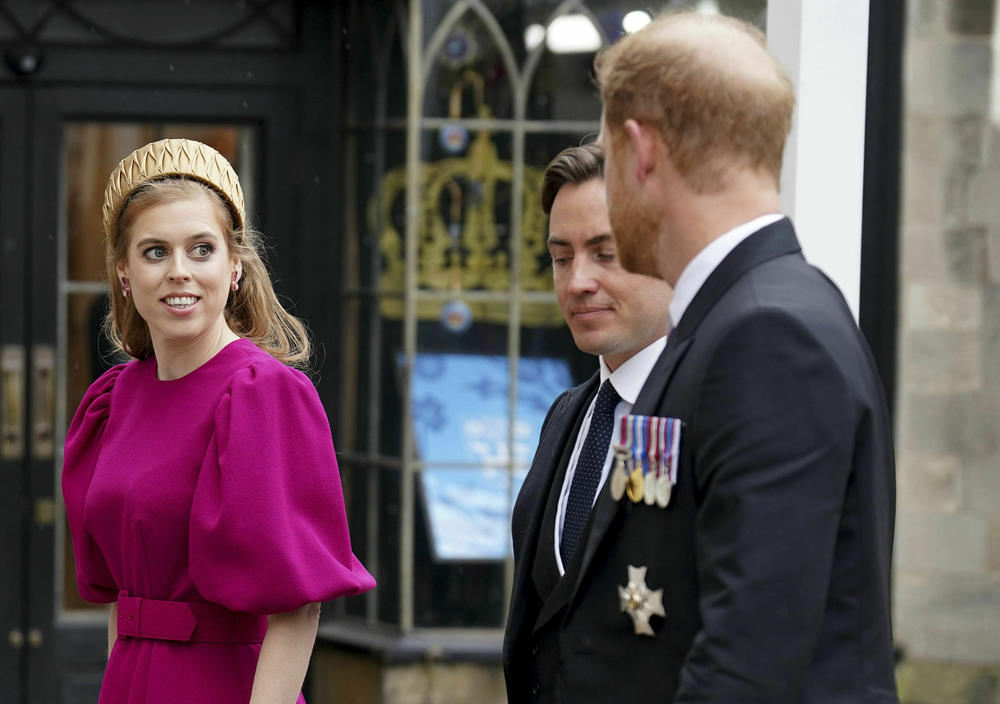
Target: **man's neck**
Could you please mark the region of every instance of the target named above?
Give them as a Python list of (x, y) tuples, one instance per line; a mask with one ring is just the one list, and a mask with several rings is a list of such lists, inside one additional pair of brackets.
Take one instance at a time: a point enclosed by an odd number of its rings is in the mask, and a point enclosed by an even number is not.
[(760, 216), (782, 211), (777, 191), (768, 179), (760, 179), (754, 173), (742, 178), (735, 178), (727, 188), (711, 193), (698, 193), (689, 189), (686, 194), (676, 194), (671, 200), (673, 207), (665, 209), (660, 240), (662, 244), (659, 258), (661, 275), (671, 286), (675, 286), (684, 269), (698, 253), (718, 237), (741, 224)]

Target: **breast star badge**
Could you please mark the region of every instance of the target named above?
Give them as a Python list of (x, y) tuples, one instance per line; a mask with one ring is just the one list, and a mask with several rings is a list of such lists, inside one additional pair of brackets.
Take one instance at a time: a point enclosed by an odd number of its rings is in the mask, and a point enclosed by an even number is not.
[(655, 636), (654, 632), (649, 623), (651, 617), (655, 615), (665, 617), (666, 615), (662, 602), (662, 589), (650, 590), (645, 583), (647, 567), (635, 567), (629, 564), (628, 569), (628, 585), (618, 587), (621, 611), (627, 611), (633, 623), (636, 635)]

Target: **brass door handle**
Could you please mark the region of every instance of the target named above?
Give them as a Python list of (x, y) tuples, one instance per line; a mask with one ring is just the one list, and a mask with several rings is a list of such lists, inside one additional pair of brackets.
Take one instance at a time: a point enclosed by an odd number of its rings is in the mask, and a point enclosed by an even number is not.
[(55, 377), (55, 351), (52, 345), (35, 345), (32, 349), (33, 392), (32, 401), (32, 454), (35, 459), (51, 459), (54, 455), (54, 427), (56, 382)]
[(5, 345), (0, 348), (0, 460), (15, 460), (22, 459), (24, 455), (25, 437), (24, 409), (25, 405), (25, 356), (23, 347), (18, 345)]
[(24, 633), (19, 629), (12, 629), (8, 634), (8, 642), (10, 647), (15, 650), (19, 650), (24, 647), (25, 641)]

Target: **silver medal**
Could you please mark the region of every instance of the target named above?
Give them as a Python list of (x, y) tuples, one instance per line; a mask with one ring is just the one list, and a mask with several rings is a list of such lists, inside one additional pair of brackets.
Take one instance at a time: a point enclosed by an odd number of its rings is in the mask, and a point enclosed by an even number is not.
[(646, 583), (647, 566), (637, 567), (628, 564), (628, 579), (626, 585), (618, 587), (620, 611), (627, 613), (633, 624), (636, 635), (656, 636), (651, 626), (650, 621), (652, 616), (667, 617), (662, 601), (663, 589), (651, 590)]
[(670, 479), (669, 474), (665, 473), (659, 477), (656, 482), (656, 488), (655, 497), (657, 505), (663, 509), (667, 506), (671, 498), (672, 486)]
[(628, 449), (622, 445), (613, 445), (614, 454), (615, 458), (610, 481), (611, 496), (617, 502), (623, 497), (628, 483), (628, 475), (625, 466), (626, 459), (628, 456)]
[(643, 499), (646, 505), (652, 506), (656, 500), (656, 495), (659, 482), (658, 482), (655, 474), (651, 472), (646, 478)]

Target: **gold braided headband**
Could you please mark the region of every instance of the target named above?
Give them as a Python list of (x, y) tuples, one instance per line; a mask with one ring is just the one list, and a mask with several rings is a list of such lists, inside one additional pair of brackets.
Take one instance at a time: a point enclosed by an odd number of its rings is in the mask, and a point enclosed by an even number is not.
[(184, 139), (164, 139), (142, 146), (120, 162), (111, 175), (105, 193), (103, 209), (104, 228), (108, 241), (112, 242), (123, 207), (133, 193), (144, 184), (162, 178), (181, 176), (198, 180), (211, 187), (223, 197), (232, 213), (235, 227), (242, 230), (245, 222), (245, 208), (243, 194), (237, 175), (226, 158), (212, 148), (200, 142)]

